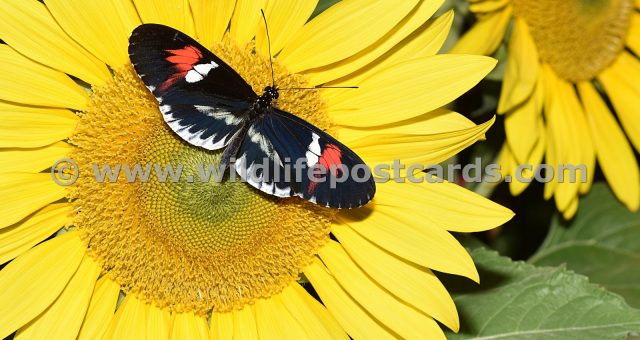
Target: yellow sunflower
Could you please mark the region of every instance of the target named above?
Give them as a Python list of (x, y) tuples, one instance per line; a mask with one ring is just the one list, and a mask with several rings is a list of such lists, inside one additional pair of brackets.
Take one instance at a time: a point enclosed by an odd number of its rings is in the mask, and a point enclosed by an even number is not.
[[(578, 204), (578, 195), (589, 191), (593, 179), (596, 157), (606, 179), (618, 198), (631, 210), (637, 210), (640, 204), (640, 171), (629, 140), (636, 150), (640, 150), (640, 73), (640, 0), (633, 0), (470, 0), (470, 10), (478, 14), (478, 22), (455, 46), (451, 53), (469, 53), (489, 55), (495, 52), (508, 34), (507, 64), (497, 112), (505, 115), (506, 142), (501, 153), (503, 171), (515, 178), (518, 164), (540, 165), (543, 160), (555, 170), (554, 179), (545, 184), (545, 199), (553, 197), (559, 210), (569, 219), (575, 214)], [(585, 165), (587, 170), (587, 181), (559, 182), (559, 165)], [(510, 183), (511, 194), (519, 195), (529, 184), (515, 180)]]
[[(497, 227), (513, 216), (510, 211), (451, 183), (380, 183), (375, 199), (365, 208), (341, 211), (322, 208), (298, 199), (279, 199), (267, 196), (240, 182), (165, 183), (161, 181), (98, 183), (92, 175), (91, 164), (206, 164), (219, 162), (220, 153), (191, 147), (170, 131), (163, 121), (156, 102), (134, 72), (127, 57), (128, 34), (141, 23), (163, 23), (190, 34), (235, 68), (258, 92), (270, 83), (269, 58), (259, 9), (264, 8), (275, 55), (276, 77), (282, 87), (345, 83), (359, 86), (358, 90), (284, 91), (277, 105), (331, 132), (372, 166), (394, 160), (432, 164), (445, 160), (481, 138), (493, 121), (477, 126), (458, 113), (439, 109), (478, 83), (496, 65), (493, 59), (480, 56), (435, 55), (447, 36), (453, 13), (429, 20), (442, 1), (342, 1), (309, 21), (317, 1), (201, 0), (123, 0), (101, 1), (67, 0), (2, 0), (0, 8), (0, 76), (0, 263), (7, 263), (0, 273), (0, 339), (17, 330), (16, 338), (84, 339), (249, 338), (444, 338), (438, 322), (455, 331), (460, 327), (454, 302), (431, 270), (480, 279), (469, 255), (448, 231), (473, 232)], [(56, 185), (48, 169), (61, 158), (71, 158), (80, 165), (78, 182), (68, 187)]]

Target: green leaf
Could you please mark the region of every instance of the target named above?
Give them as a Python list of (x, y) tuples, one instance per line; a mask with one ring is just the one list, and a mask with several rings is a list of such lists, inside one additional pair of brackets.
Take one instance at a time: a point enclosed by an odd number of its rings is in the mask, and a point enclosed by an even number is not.
[(588, 282), (587, 277), (567, 271), (561, 267), (538, 267), (522, 262), (514, 262), (507, 258), (499, 256), (496, 252), (483, 249), (475, 249), (472, 255), (480, 273), (481, 284), (477, 285), (457, 277), (448, 276), (442, 279), (451, 292), (458, 308), (461, 320), (461, 329), (458, 334), (450, 333), (446, 335), (451, 339), (582, 339), (621, 339), (640, 330), (640, 311), (629, 307), (621, 297)]
[(640, 308), (640, 212), (631, 213), (616, 199), (606, 185), (600, 183), (594, 185), (589, 194), (579, 202), (579, 209), (574, 219), (568, 224), (559, 217), (554, 218), (549, 235), (541, 247), (529, 261), (537, 265), (554, 265), (565, 264), (571, 270), (588, 276), (592, 282), (600, 284), (606, 288), (623, 296), (630, 305)]
[(316, 8), (312, 14), (310, 18), (310, 20), (327, 9), (335, 4), (341, 0), (320, 0)]

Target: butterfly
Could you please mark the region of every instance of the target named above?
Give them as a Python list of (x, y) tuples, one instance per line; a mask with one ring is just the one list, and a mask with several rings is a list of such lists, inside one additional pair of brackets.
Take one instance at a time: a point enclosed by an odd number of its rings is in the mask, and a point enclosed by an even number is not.
[[(164, 120), (177, 135), (190, 144), (209, 150), (224, 149), (220, 163), (221, 170), (232, 165), (243, 180), (262, 192), (279, 197), (297, 196), (319, 205), (335, 208), (355, 208), (364, 205), (372, 199), (376, 190), (374, 180), (362, 159), (347, 147), (322, 130), (295, 115), (277, 108), (273, 103), (280, 97), (277, 86), (267, 86), (260, 95), (231, 67), (188, 35), (169, 27), (157, 24), (143, 24), (134, 29), (129, 40), (129, 56), (135, 71), (157, 100)], [(330, 175), (342, 180), (330, 181)]]

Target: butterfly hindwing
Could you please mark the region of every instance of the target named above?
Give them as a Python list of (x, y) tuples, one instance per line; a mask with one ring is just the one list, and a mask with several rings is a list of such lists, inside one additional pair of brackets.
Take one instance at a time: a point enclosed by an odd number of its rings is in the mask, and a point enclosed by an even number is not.
[(193, 39), (181, 32), (166, 26), (155, 24), (145, 24), (136, 28), (130, 37), (129, 52), (130, 58), (137, 73), (159, 102), (163, 117), (173, 131), (191, 144), (212, 150), (226, 146), (232, 136), (248, 119), (248, 112), (257, 96), (251, 87), (227, 64)]
[[(272, 108), (272, 112), (252, 121), (249, 129), (240, 148), (235, 166), (238, 173), (253, 186), (266, 193), (282, 197), (297, 196), (321, 205), (337, 208), (354, 208), (365, 204), (375, 195), (375, 184), (371, 176), (364, 176), (364, 163), (354, 152), (326, 133), (294, 115)], [(321, 179), (309, 174), (309, 167), (323, 168), (324, 175), (319, 174)], [(358, 171), (359, 177), (365, 179), (358, 181), (350, 176), (352, 171)], [(300, 171), (293, 165), (300, 158)], [(337, 182), (332, 183), (329, 177), (333, 175)], [(343, 175), (342, 171), (349, 171)], [(338, 178), (345, 178), (342, 182)]]

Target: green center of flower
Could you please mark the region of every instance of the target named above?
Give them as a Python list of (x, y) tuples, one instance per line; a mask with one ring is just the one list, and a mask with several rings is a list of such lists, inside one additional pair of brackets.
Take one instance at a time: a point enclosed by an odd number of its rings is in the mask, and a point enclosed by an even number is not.
[(633, 11), (633, 0), (514, 0), (514, 9), (517, 16), (521, 17), (527, 22), (543, 62), (549, 63), (556, 73), (565, 80), (576, 82), (593, 79), (605, 68), (611, 64), (624, 47), (625, 41)]
[[(319, 207), (297, 198), (281, 199), (264, 194), (240, 181), (216, 181), (213, 176), (206, 182), (200, 176), (210, 167), (218, 167), (222, 151), (207, 151), (184, 142), (166, 126), (158, 109), (158, 105), (131, 68), (115, 71), (114, 79), (106, 85), (95, 88), (91, 101), (70, 141), (75, 145), (72, 157), (81, 167), (81, 176), (70, 194), (78, 212), (75, 224), (89, 245), (89, 253), (100, 262), (107, 273), (128, 293), (133, 293), (143, 300), (174, 311), (203, 314), (238, 309), (258, 298), (272, 296), (297, 279), (300, 272), (327, 240), (333, 211)], [(272, 81), (267, 59), (253, 53), (251, 47), (241, 48), (226, 42), (214, 46), (213, 51), (241, 74), (258, 92)], [(286, 91), (277, 103), (279, 107), (299, 115), (321, 128), (333, 129), (318, 91)], [(113, 168), (117, 165), (132, 167), (139, 163), (141, 170), (150, 169), (149, 181), (130, 181), (122, 171), (117, 181), (101, 183), (95, 179), (94, 164), (102, 168), (106, 163)], [(278, 65), (275, 72), (281, 87), (299, 87), (307, 85), (301, 76), (288, 74)], [(182, 173), (177, 182), (168, 171), (168, 166)]]

